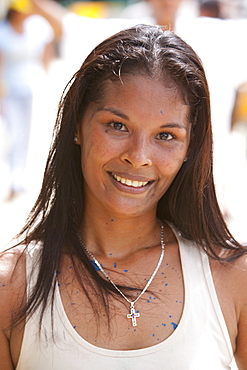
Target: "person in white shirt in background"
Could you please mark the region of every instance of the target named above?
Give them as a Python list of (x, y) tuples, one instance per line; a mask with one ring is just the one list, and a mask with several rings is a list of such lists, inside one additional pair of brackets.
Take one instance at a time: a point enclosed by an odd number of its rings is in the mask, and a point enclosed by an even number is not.
[(27, 0), (12, 0), (9, 5), (6, 16), (0, 23), (0, 79), (1, 87), (0, 96), (1, 114), (8, 144), (6, 146), (6, 157), (10, 172), (8, 200), (10, 200), (27, 189), (29, 179), (26, 170), (30, 135), (32, 123), (35, 88), (40, 94), (44, 80), (45, 69), (46, 69), (52, 56), (52, 51), (53, 31), (49, 23), (43, 18), (38, 15), (32, 15), (32, 4)]

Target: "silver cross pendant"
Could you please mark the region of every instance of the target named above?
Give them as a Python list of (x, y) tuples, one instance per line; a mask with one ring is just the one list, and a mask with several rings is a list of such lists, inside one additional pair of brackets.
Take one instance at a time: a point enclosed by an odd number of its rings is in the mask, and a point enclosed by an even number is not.
[(137, 323), (136, 318), (139, 317), (140, 317), (140, 313), (135, 311), (134, 304), (135, 303), (131, 302), (130, 311), (130, 312), (131, 313), (127, 314), (127, 318), (133, 319), (132, 320), (132, 325), (133, 327), (137, 326)]

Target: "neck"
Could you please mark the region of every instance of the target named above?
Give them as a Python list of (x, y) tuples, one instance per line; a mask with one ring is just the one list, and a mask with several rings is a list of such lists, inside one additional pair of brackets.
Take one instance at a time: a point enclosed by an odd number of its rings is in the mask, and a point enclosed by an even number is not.
[(174, 31), (175, 29), (175, 21), (176, 23), (175, 15), (171, 17), (164, 15), (161, 13), (156, 15), (156, 23), (161, 26), (163, 26), (170, 30)]
[(114, 252), (114, 257), (123, 258), (140, 249), (154, 246), (160, 243), (160, 234), (161, 226), (160, 222), (155, 215), (148, 215), (132, 218), (124, 219), (116, 217), (107, 217), (105, 214), (103, 217), (87, 214), (87, 216), (84, 220), (81, 230), (81, 236), (84, 243), (90, 251), (96, 255), (111, 256)]
[(24, 31), (23, 21), (13, 20), (15, 19), (9, 21), (9, 22), (11, 26), (17, 33), (22, 34)]

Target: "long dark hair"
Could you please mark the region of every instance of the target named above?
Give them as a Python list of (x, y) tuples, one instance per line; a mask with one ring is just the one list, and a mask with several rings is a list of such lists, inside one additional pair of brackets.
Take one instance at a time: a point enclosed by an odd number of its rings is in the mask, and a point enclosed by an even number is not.
[(22, 243), (28, 244), (32, 241), (41, 241), (43, 245), (38, 279), (32, 295), (19, 316), (29, 314), (41, 304), (44, 311), (50, 292), (54, 293), (55, 285), (54, 277), (64, 251), (69, 253), (76, 268), (78, 280), (87, 295), (85, 282), (89, 283), (88, 276), (93, 277), (97, 287), (97, 294), (101, 296), (103, 302), (106, 303), (106, 292), (115, 293), (115, 289), (97, 274), (78, 241), (78, 233), (82, 220), (84, 207), (83, 188), (83, 179), (80, 160), (80, 147), (74, 143), (76, 130), (89, 103), (99, 99), (105, 80), (118, 79), (137, 70), (145, 75), (172, 80), (182, 95), (184, 101), (190, 108), (189, 119), (192, 129), (188, 160), (184, 163), (169, 189), (159, 201), (157, 209), (157, 218), (172, 222), (186, 238), (194, 241), (209, 254), (216, 258), (215, 246), (227, 248), (231, 259), (237, 258), (246, 250), (234, 240), (225, 223), (218, 205), (215, 193), (212, 168), (212, 140), (209, 91), (202, 63), (191, 47), (175, 34), (155, 26), (140, 25), (120, 32), (104, 41), (93, 50), (69, 83), (62, 97), (55, 126), (53, 141), (48, 158), (41, 190), (39, 196), (19, 237)]

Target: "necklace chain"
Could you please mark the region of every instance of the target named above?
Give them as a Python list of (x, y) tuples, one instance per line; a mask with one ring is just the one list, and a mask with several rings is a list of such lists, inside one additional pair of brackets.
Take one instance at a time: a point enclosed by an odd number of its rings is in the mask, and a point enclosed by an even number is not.
[(134, 301), (129, 300), (128, 298), (118, 287), (111, 279), (107, 273), (105, 271), (102, 266), (99, 262), (94, 256), (87, 248), (82, 241), (80, 235), (78, 235), (80, 242), (84, 249), (91, 258), (99, 270), (105, 277), (114, 287), (127, 302), (130, 303), (130, 312), (127, 316), (127, 318), (131, 318), (132, 320), (132, 326), (137, 326), (136, 317), (140, 317), (140, 313), (135, 311), (135, 307), (134, 306), (135, 304), (141, 297), (146, 291), (152, 282), (160, 267), (164, 257), (164, 250), (165, 246), (164, 239), (164, 227), (162, 223), (161, 226), (161, 234), (160, 234), (161, 252), (160, 257), (157, 264), (152, 274), (144, 288), (138, 296)]

